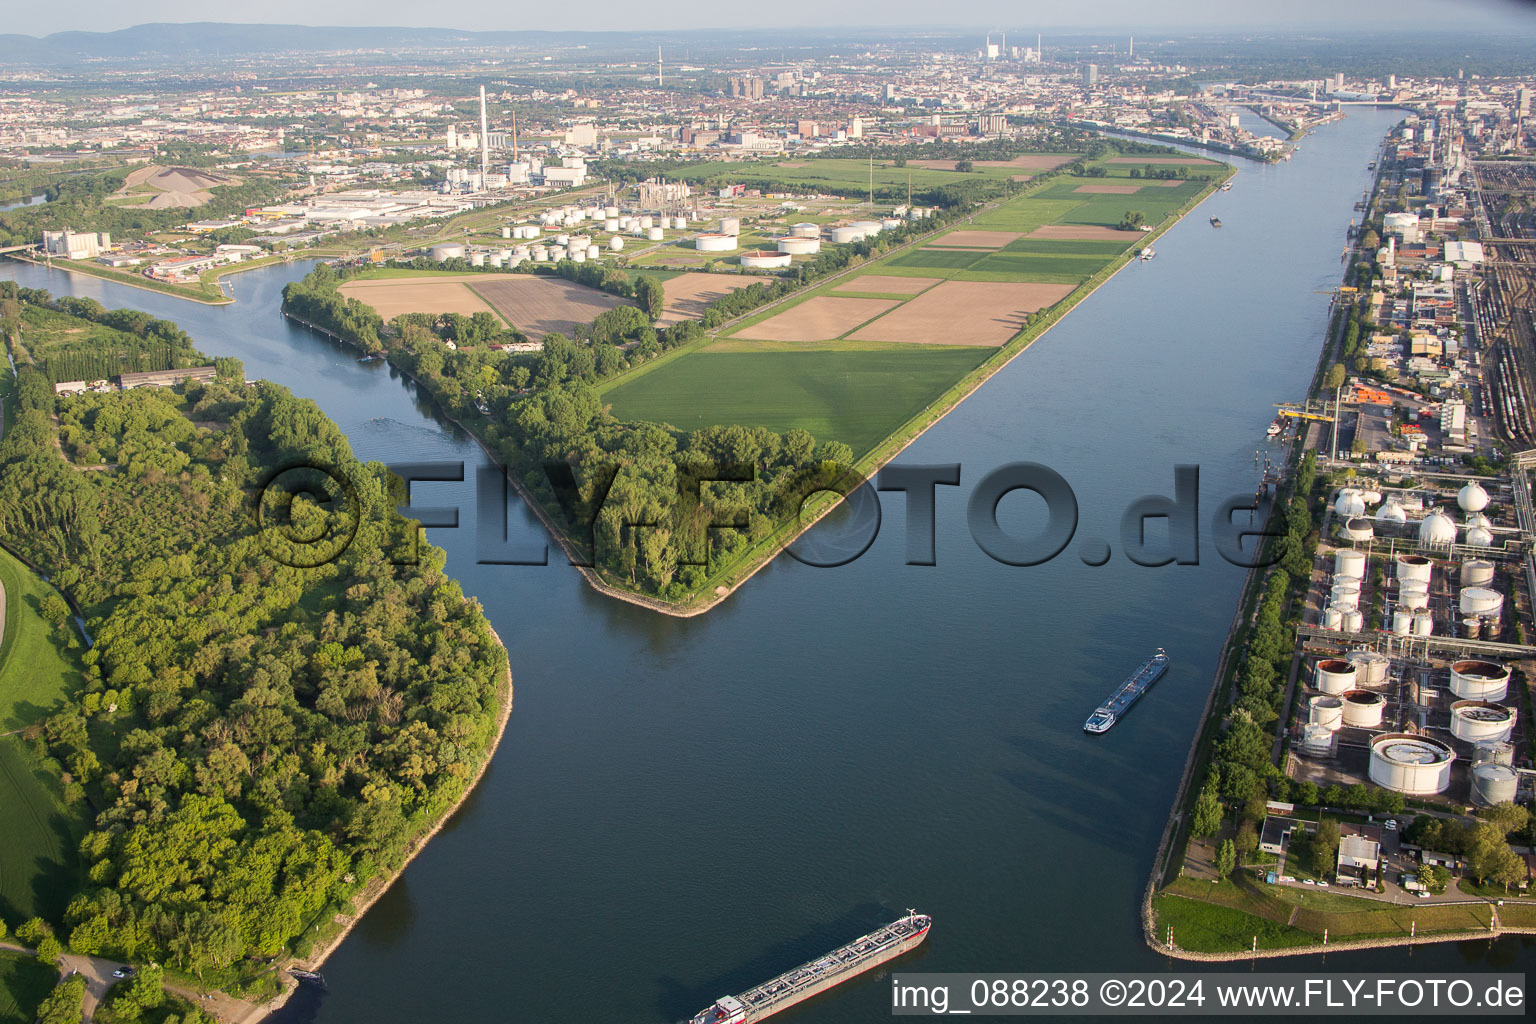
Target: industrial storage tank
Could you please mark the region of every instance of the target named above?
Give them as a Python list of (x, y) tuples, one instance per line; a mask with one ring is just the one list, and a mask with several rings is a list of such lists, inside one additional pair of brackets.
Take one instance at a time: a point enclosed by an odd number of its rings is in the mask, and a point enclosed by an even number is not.
[(737, 239), (734, 235), (719, 233), (697, 234), (694, 239), (695, 248), (700, 251), (733, 251), (737, 246)]
[(1374, 529), (1370, 520), (1361, 516), (1348, 519), (1345, 523), (1341, 531), (1344, 537), (1353, 542), (1362, 542), (1371, 540), (1374, 536)]
[(568, 233), (558, 233), (555, 239), (555, 244), (563, 246), (569, 246), (571, 239), (571, 235)]
[(1411, 611), (1428, 610), (1429, 598), (1427, 591), (1419, 590), (1406, 590), (1399, 594), (1399, 608)]
[(776, 269), (790, 266), (792, 261), (791, 254), (765, 250), (756, 250), (743, 253), (739, 259), (740, 265), (745, 268), (752, 269)]
[(1380, 685), (1386, 683), (1391, 660), (1385, 655), (1375, 651), (1365, 650), (1356, 650), (1347, 654), (1347, 660), (1356, 666), (1358, 679), (1361, 685)]
[(1382, 722), (1385, 706), (1385, 699), (1383, 695), (1367, 690), (1356, 689), (1347, 691), (1341, 696), (1343, 725), (1357, 728), (1379, 728)]
[(550, 259), (548, 248), (542, 245), (534, 245), (531, 249), (531, 255), (534, 262), (546, 262)]
[(1406, 523), (1407, 515), (1402, 506), (1394, 499), (1389, 499), (1376, 513), (1377, 523), (1398, 525)]
[(1364, 515), (1366, 511), (1365, 503), (1360, 491), (1353, 488), (1346, 488), (1339, 491), (1335, 504), (1335, 513), (1342, 518), (1350, 518)]
[(1431, 580), (1432, 572), (1432, 562), (1423, 556), (1410, 554), (1398, 556), (1396, 566), (1396, 579), (1401, 580), (1419, 580), (1427, 584)]
[(1342, 612), (1341, 631), (1349, 633), (1358, 633), (1364, 630), (1364, 616), (1358, 609), (1347, 609)]
[(1357, 687), (1357, 670), (1355, 664), (1339, 659), (1323, 659), (1316, 664), (1314, 674), (1314, 687), (1326, 694), (1336, 695)]
[(639, 226), (641, 230), (650, 230), (654, 225), (654, 218), (649, 215), (642, 215), (639, 220)]
[(1359, 578), (1363, 578), (1366, 562), (1366, 557), (1364, 553), (1356, 550), (1341, 550), (1336, 553), (1334, 567), (1334, 573), (1337, 578), (1341, 576)]
[(1451, 732), (1457, 738), (1473, 744), (1503, 742), (1510, 739), (1516, 719), (1515, 709), (1487, 701), (1473, 700), (1460, 700), (1451, 704)]
[(502, 238), (510, 239), (512, 236), (512, 228), (509, 226), (502, 226), (500, 232)]
[(616, 218), (606, 218), (603, 223), (603, 230), (610, 232), (615, 232), (620, 230), (620, 221)]
[(1491, 528), (1493, 524), (1486, 514), (1479, 512), (1475, 512), (1467, 515), (1465, 521), (1466, 527), (1478, 527)]
[(802, 222), (790, 226), (789, 233), (790, 237), (813, 238), (819, 238), (820, 234), (820, 228), (817, 224), (809, 222)]
[(596, 260), (600, 258), (601, 253), (600, 246), (593, 244), (589, 244), (585, 249), (586, 258), (590, 260)]
[(569, 251), (568, 258), (575, 263), (585, 263), (586, 258), (586, 249), (574, 249)]
[(504, 267), (506, 262), (506, 257), (498, 253), (499, 254), (493, 254), (488, 257), (488, 262), (491, 267), (498, 268)]
[(1478, 744), (1474, 749), (1474, 763), (1495, 763), (1513, 765), (1514, 745), (1507, 741)]
[(820, 238), (786, 237), (778, 239), (777, 246), (779, 252), (790, 254), (810, 254), (818, 252), (820, 247)]
[(1456, 524), (1444, 513), (1436, 509), (1422, 521), (1419, 528), (1419, 543), (1427, 547), (1447, 547), (1455, 542), (1457, 534)]
[(1342, 625), (1342, 610), (1330, 606), (1324, 609), (1322, 620), (1322, 628), (1328, 630), (1337, 631), (1341, 629)]
[(1504, 699), (1508, 692), (1510, 672), (1506, 667), (1495, 663), (1476, 660), (1469, 660), (1454, 663), (1451, 668), (1450, 690), (1457, 698), (1473, 700), (1496, 701)]
[(1471, 559), (1463, 563), (1460, 575), (1460, 582), (1463, 587), (1484, 587), (1493, 582), (1495, 570), (1494, 562), (1483, 559)]
[(611, 205), (604, 208), (603, 215), (606, 218), (616, 218), (621, 214), (618, 206)]
[(1459, 609), (1463, 615), (1496, 616), (1501, 612), (1504, 598), (1502, 594), (1492, 589), (1480, 587), (1465, 587), (1459, 593)]
[(740, 219), (735, 217), (726, 217), (721, 220), (720, 234), (729, 235), (739, 235), (741, 227)]
[(471, 266), (484, 266), (486, 262), (486, 255), (482, 252), (474, 252), (470, 254), (469, 259)]
[(1470, 798), (1472, 803), (1487, 807), (1514, 802), (1518, 789), (1518, 773), (1510, 765), (1495, 763), (1475, 764), (1470, 773)]
[(1454, 752), (1445, 744), (1420, 734), (1388, 733), (1377, 737), (1371, 741), (1368, 773), (1370, 781), (1382, 787), (1409, 795), (1431, 795), (1443, 792), (1449, 784)]
[(557, 245), (549, 247), (549, 260), (557, 262), (567, 257), (567, 251), (564, 246)]
[(456, 258), (463, 258), (466, 254), (466, 247), (460, 243), (442, 243), (431, 247), (430, 253), (433, 260), (440, 262)]
[(609, 239), (608, 243), (609, 249), (616, 252), (622, 250), (624, 245), (624, 240), (620, 235), (615, 235)]
[(852, 222), (850, 226), (862, 230), (866, 236), (879, 233), (882, 229), (881, 222), (870, 220), (858, 220)]
[(664, 238), (664, 232), (662, 228), (658, 226), (653, 226), (647, 230), (646, 235), (648, 240), (653, 241), (662, 241)]
[(1393, 614), (1391, 632), (1400, 636), (1410, 635), (1412, 631), (1413, 615), (1414, 610), (1406, 607), (1398, 607)]
[(686, 216), (675, 216), (672, 221), (672, 226), (678, 230), (683, 230), (687, 228), (688, 224), (688, 220)]
[(1491, 547), (1493, 543), (1493, 533), (1483, 526), (1473, 526), (1467, 529), (1465, 536), (1465, 544), (1472, 546)]
[(1468, 512), (1480, 512), (1489, 505), (1489, 496), (1482, 486), (1474, 480), (1462, 487), (1458, 493), (1457, 502), (1461, 509)]
[(1482, 629), (1482, 620), (1474, 615), (1461, 619), (1462, 637), (1468, 639), (1479, 639)]
[(832, 227), (830, 234), (831, 239), (834, 243), (845, 244), (860, 241), (865, 238), (865, 234), (861, 229), (851, 226)]
[(1414, 611), (1412, 625), (1412, 635), (1417, 636), (1428, 636), (1433, 634), (1433, 617), (1427, 609), (1419, 609)]
[(881, 230), (890, 230), (898, 228), (903, 225), (903, 221), (898, 218), (883, 218), (880, 223)]
[(1343, 702), (1338, 696), (1314, 696), (1310, 701), (1308, 707), (1308, 724), (1319, 725), (1332, 731), (1336, 730), (1342, 725), (1344, 709)]

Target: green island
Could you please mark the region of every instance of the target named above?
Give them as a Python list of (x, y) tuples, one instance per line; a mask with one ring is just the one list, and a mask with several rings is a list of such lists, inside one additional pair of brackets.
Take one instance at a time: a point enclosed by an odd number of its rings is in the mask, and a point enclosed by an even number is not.
[[(336, 426), (312, 403), (268, 382), (247, 384), (238, 360), (209, 361), (173, 323), (10, 285), (0, 295), (0, 327), (18, 371), (4, 382), (5, 430), (0, 446), (0, 567), (6, 605), (0, 657), (0, 978), (0, 1021), (79, 1020), (78, 978), (53, 988), (60, 956), (140, 966), (107, 995), (96, 1021), (190, 1024), (213, 1019), (187, 999), (207, 990), (252, 1003), (269, 1001), (289, 984), (286, 967), (316, 965), (474, 785), (499, 740), (512, 700), (506, 652), (479, 608), (443, 570), (444, 552), (418, 541), (418, 526), (393, 512), (404, 491), (381, 464), (359, 462)], [(50, 377), (198, 367), (214, 370), (174, 385), (57, 396)], [(356, 535), (327, 561), (297, 554), (338, 524)], [(347, 481), (348, 504), (333, 506), (314, 496), (342, 497), (335, 479)], [(305, 466), (330, 466), (330, 480)]]
[[(449, 417), (478, 437), (598, 589), (675, 616), (700, 614), (728, 595), (864, 478), (873, 474), (1158, 237), (1232, 173), (1227, 165), (1182, 157), (1167, 149), (1061, 133), (1044, 152), (1008, 147), (973, 155), (971, 169), (900, 167), (883, 158), (875, 202), (900, 202), (913, 175), (912, 202), (930, 204), (928, 216), (890, 219), (878, 233), (800, 257), (779, 274), (728, 273), (711, 255), (673, 241), (620, 266), (524, 263), (509, 271), (420, 257), (405, 267), (323, 266), (285, 289), (284, 310), (295, 319), (384, 357), (424, 386)], [(677, 167), (673, 173), (702, 182), (725, 180), (832, 195), (825, 209), (771, 210), (741, 220), (741, 247), (782, 236), (792, 225), (875, 215), (864, 201), (874, 154), (865, 160), (837, 158)], [(534, 331), (527, 307), (572, 282), (614, 306), (565, 330)], [(397, 311), (385, 285), (466, 291), (487, 306), (475, 314)]]

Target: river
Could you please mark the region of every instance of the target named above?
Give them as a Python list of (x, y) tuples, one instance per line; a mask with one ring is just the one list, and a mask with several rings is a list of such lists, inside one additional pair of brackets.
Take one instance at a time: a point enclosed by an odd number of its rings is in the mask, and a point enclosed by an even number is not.
[[(329, 994), (296, 998), (283, 1021), (676, 1021), (914, 907), (935, 917), (931, 940), (912, 963), (931, 971), (1186, 970), (1142, 945), (1137, 906), (1243, 579), (1213, 553), (1209, 514), (1225, 496), (1252, 493), (1274, 403), (1301, 397), (1314, 367), (1353, 202), (1368, 182), (1367, 164), (1400, 111), (1360, 109), (1314, 133), (1294, 160), (1274, 166), (1243, 161), (1231, 192), (1215, 194), (1157, 242), (1158, 259), (1130, 265), (914, 445), (901, 462), (963, 464), (961, 487), (937, 489), (937, 566), (905, 566), (906, 518), (901, 494), (884, 494), (881, 536), (865, 556), (839, 569), (815, 569), (781, 557), (708, 615), (678, 621), (598, 596), (554, 553), (547, 568), (476, 565), (473, 484), (416, 484), (418, 504), (459, 506), (461, 528), (430, 533), (509, 646), (516, 704), (496, 761), (471, 799), (325, 965)], [(278, 316), (279, 288), (308, 269), (296, 263), (236, 275), (234, 305), (210, 308), (88, 277), (11, 264), (0, 271), (28, 285), (143, 309), (182, 323), (205, 352), (242, 358), (249, 376), (271, 378), (319, 402), (365, 459), (465, 461), (468, 481), (484, 456), (384, 364), (366, 363)], [(965, 528), (966, 499), (983, 475), (1012, 461), (1040, 461), (1068, 478), (1082, 510), (1076, 542), (1046, 566), (1011, 568), (983, 555)], [(1118, 538), (1121, 510), (1142, 494), (1172, 494), (1175, 464), (1201, 466), (1201, 564), (1143, 569), (1124, 559)], [(1167, 647), (1174, 666), (1149, 697), (1107, 736), (1085, 736), (1082, 720), (1156, 646)], [(794, 1011), (802, 1024), (888, 1021), (887, 988), (868, 976)], [(1414, 970), (1526, 958), (1518, 940), (1424, 947), (1411, 953)], [(1330, 956), (1329, 969), (1402, 967), (1410, 954), (1392, 951)], [(1020, 491), (1000, 504), (1002, 525), (1027, 534), (1039, 499)], [(513, 540), (543, 539), (535, 519), (514, 500), (508, 528)], [(1079, 543), (1106, 537), (1115, 556), (1099, 569), (1078, 558)]]

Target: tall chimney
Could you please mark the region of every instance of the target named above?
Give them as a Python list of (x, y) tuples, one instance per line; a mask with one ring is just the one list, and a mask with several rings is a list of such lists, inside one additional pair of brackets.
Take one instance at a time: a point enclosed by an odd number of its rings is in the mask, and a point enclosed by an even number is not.
[(482, 176), (481, 189), (485, 189), (488, 172), (488, 126), (486, 104), (485, 89), (482, 84), (479, 89), (480, 109), (480, 133), (481, 167)]

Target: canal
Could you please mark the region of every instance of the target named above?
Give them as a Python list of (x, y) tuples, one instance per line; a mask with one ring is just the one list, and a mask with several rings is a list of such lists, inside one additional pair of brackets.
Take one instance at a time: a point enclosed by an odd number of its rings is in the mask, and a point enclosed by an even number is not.
[[(694, 620), (669, 619), (596, 595), (556, 553), (545, 568), (476, 565), (474, 484), (416, 484), (418, 504), (459, 506), (460, 528), (430, 534), (507, 643), (516, 684), (515, 710), (490, 772), (460, 812), (325, 965), (329, 994), (296, 998), (280, 1019), (317, 1022), (463, 1020), (668, 1022), (824, 952), (911, 907), (935, 916), (931, 940), (909, 965), (930, 971), (1185, 970), (1142, 945), (1136, 909), (1244, 575), (1214, 553), (1209, 516), (1223, 498), (1253, 492), (1274, 403), (1301, 397), (1313, 371), (1349, 221), (1381, 138), (1402, 112), (1360, 109), (1312, 134), (1294, 160), (1273, 166), (1243, 161), (1231, 192), (1217, 193), (1158, 241), (1155, 261), (1133, 263), (909, 449), (903, 463), (961, 463), (961, 486), (937, 488), (936, 566), (905, 565), (906, 514), (901, 494), (883, 494), (883, 527), (866, 555), (838, 569), (817, 569), (781, 557), (715, 610)], [(366, 363), (279, 316), (280, 287), (308, 269), (299, 263), (236, 275), (233, 305), (213, 308), (82, 276), (12, 264), (0, 271), (26, 285), (142, 309), (181, 322), (205, 352), (243, 358), (248, 376), (271, 378), (320, 403), (363, 458), (388, 461), (463, 460), (469, 482), (483, 455), (384, 364)], [(1042, 462), (1067, 478), (1081, 508), (1077, 540), (1055, 561), (1025, 569), (994, 562), (970, 538), (964, 510), (973, 487), (994, 468), (1016, 461)], [(1139, 496), (1171, 494), (1176, 464), (1200, 466), (1200, 564), (1142, 568), (1123, 556), (1120, 515)], [(1173, 656), (1171, 672), (1106, 736), (1084, 735), (1084, 717), (1157, 646)], [(786, 1016), (806, 1024), (888, 1020), (887, 988), (867, 976)], [(1522, 959), (1522, 946), (1509, 941), (1420, 948), (1411, 954), (1418, 970)], [(999, 505), (1001, 525), (1022, 535), (1039, 530), (1040, 500), (1018, 491)], [(1409, 954), (1389, 951), (1328, 957), (1329, 970), (1400, 968)], [(514, 500), (507, 529), (513, 542), (543, 539), (536, 520)], [(1108, 540), (1114, 556), (1099, 568), (1079, 557), (1084, 538)], [(816, 530), (816, 544), (837, 548), (848, 516)]]

